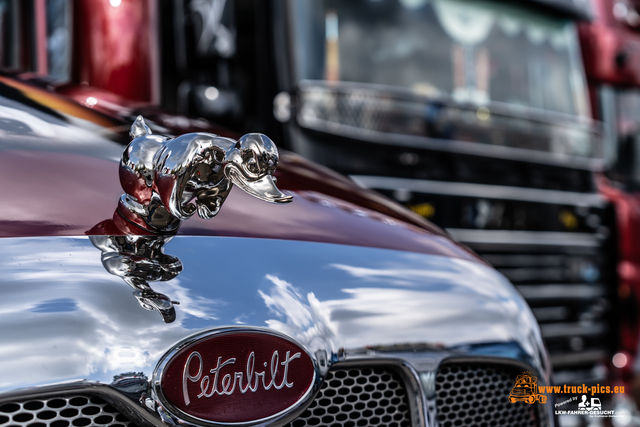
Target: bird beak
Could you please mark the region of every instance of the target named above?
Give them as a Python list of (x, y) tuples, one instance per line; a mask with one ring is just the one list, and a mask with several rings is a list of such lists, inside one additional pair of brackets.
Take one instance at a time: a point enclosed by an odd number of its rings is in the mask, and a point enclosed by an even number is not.
[(272, 203), (288, 203), (293, 200), (293, 196), (282, 193), (276, 186), (274, 178), (270, 175), (267, 175), (257, 180), (251, 181), (246, 180), (234, 167), (225, 168), (225, 175), (236, 185), (249, 194), (261, 200)]

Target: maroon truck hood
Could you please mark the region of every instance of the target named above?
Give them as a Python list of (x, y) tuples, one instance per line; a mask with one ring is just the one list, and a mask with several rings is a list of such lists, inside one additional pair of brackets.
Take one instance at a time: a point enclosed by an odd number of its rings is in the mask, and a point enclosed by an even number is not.
[[(346, 178), (313, 164), (294, 154), (283, 154), (277, 174), (279, 188), (294, 193), (294, 202), (284, 205), (267, 204), (252, 197), (237, 189), (232, 191), (220, 214), (212, 220), (203, 220), (196, 216), (182, 224), (178, 234), (270, 238), (324, 242), (413, 251), (476, 260), (476, 256), (446, 237), (441, 230), (379, 195), (358, 188)], [(118, 178), (118, 162), (113, 159), (103, 159), (84, 154), (50, 151), (9, 149), (0, 152), (0, 197), (3, 202), (0, 211), (0, 237), (49, 236), (65, 236), (106, 233), (110, 230), (100, 230), (100, 224), (112, 218), (122, 191)]]
[[(113, 219), (123, 221), (121, 217), (114, 215), (122, 191), (118, 176), (119, 163), (124, 147), (99, 135), (111, 132), (115, 140), (121, 140), (130, 121), (117, 111), (101, 112), (84, 107), (70, 99), (13, 78), (0, 77), (0, 104), (3, 108), (0, 123), (0, 237), (59, 236), (73, 236), (89, 234), (120, 234), (127, 225), (116, 227)], [(346, 177), (290, 153), (283, 153), (276, 174), (279, 188), (294, 194), (294, 202), (284, 205), (273, 205), (257, 200), (237, 188), (233, 189), (218, 216), (208, 222), (196, 216), (182, 223), (178, 234), (213, 236), (250, 237), (311, 241), (403, 250), (478, 260), (476, 255), (449, 239), (444, 232), (421, 217), (378, 194), (358, 187)], [(195, 130), (222, 133), (219, 128), (203, 129), (203, 123), (182, 117), (176, 121), (170, 113), (152, 110), (144, 112), (167, 131), (177, 134)], [(186, 130), (174, 123), (186, 123)], [(127, 110), (127, 115), (140, 113)], [(83, 125), (79, 129), (70, 122)]]

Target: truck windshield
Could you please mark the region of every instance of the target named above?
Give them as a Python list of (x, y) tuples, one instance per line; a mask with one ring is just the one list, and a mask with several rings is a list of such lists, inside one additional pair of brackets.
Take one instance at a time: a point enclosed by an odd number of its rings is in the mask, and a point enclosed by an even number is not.
[(377, 84), (405, 88), (417, 93), (433, 97), (449, 97), (458, 102), (485, 103), (504, 103), (516, 108), (537, 109), (577, 116), (589, 116), (585, 82), (574, 24), (568, 20), (542, 14), (531, 9), (504, 2), (469, 0), (313, 0), (306, 2), (292, 1), (297, 79), (304, 79)]

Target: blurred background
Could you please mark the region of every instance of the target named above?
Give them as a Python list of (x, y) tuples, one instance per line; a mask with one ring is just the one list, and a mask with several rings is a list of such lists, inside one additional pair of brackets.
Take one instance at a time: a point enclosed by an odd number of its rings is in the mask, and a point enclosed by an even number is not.
[[(609, 407), (632, 409), (633, 416), (609, 419), (562, 418), (561, 425), (640, 425), (634, 395), (640, 398), (639, 316), (640, 277), (640, 1), (632, 0), (133, 0), (0, 0), (0, 68), (3, 74), (66, 95), (106, 116), (132, 119), (139, 113), (150, 119), (154, 131), (169, 133), (200, 123), (215, 123), (223, 135), (236, 136), (246, 132), (265, 132), (280, 146), (351, 177), (357, 184), (381, 192), (443, 228), (498, 269), (518, 288), (537, 316), (558, 384), (596, 384), (625, 385), (625, 395), (603, 396)], [(126, 143), (127, 122), (112, 128), (114, 138)]]

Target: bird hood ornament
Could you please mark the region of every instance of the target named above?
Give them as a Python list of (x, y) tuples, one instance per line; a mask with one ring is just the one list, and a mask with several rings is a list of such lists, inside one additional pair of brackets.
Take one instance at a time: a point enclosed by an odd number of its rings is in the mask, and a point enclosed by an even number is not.
[(264, 201), (272, 203), (290, 203), (294, 197), (282, 193), (276, 186), (274, 175), (278, 162), (278, 151), (273, 141), (265, 135), (257, 133), (246, 134), (237, 141), (208, 133), (189, 133), (173, 138), (153, 134), (141, 116), (137, 116), (129, 132), (132, 140), (123, 153), (119, 171), (120, 181), (125, 194), (121, 196), (118, 209), (121, 215), (145, 230), (155, 233), (175, 233), (181, 222), (196, 213), (203, 219), (210, 219), (216, 216), (234, 184), (250, 195)]

